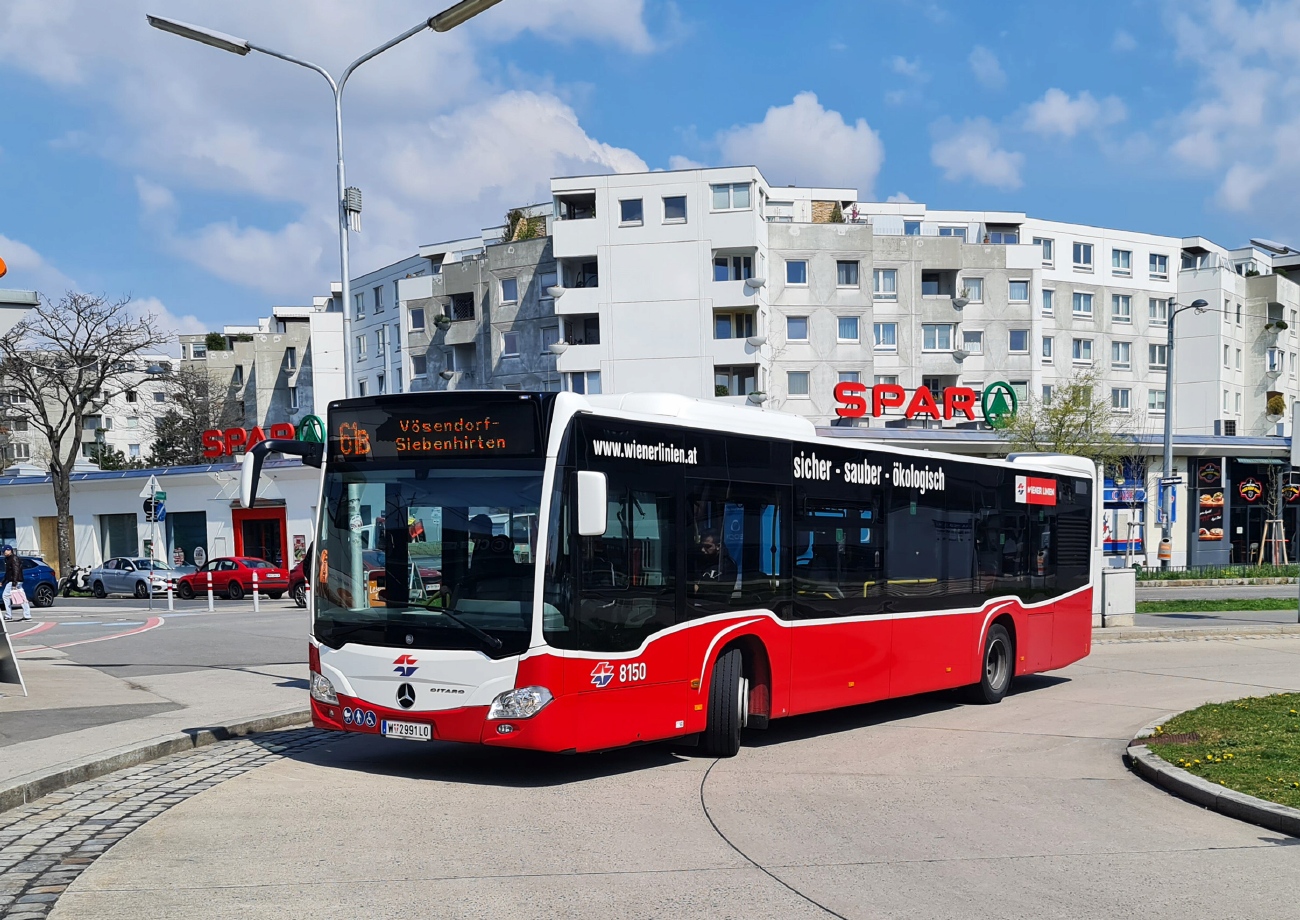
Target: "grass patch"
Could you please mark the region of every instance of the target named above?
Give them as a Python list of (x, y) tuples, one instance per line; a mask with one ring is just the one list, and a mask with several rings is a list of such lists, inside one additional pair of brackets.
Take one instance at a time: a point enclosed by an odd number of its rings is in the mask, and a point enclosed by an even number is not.
[(1279, 598), (1249, 598), (1183, 599), (1138, 601), (1136, 605), (1136, 613), (1202, 612), (1221, 611), (1281, 610), (1298, 610), (1298, 602), (1296, 597), (1283, 597)]
[[(1300, 809), (1300, 693), (1286, 693), (1207, 705), (1180, 715), (1157, 727), (1149, 749), (1163, 759), (1211, 782), (1263, 799)], [(1200, 739), (1191, 743), (1159, 744), (1159, 737), (1195, 733)]]
[(1138, 569), (1137, 577), (1138, 581), (1175, 581), (1199, 579), (1276, 578), (1283, 577), (1295, 579), (1300, 572), (1300, 564), (1290, 564), (1285, 566), (1265, 565), (1233, 565), (1217, 567), (1208, 566), (1178, 571), (1162, 570), (1156, 567)]

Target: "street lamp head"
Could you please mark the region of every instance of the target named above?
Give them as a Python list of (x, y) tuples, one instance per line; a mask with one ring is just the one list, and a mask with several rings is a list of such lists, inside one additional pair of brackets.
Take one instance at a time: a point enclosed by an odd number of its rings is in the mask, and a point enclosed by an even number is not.
[(567, 343), (561, 341), (549, 344), (547, 349), (553, 354), (557, 356), (562, 355), (567, 349), (569, 347)]
[(206, 28), (163, 17), (147, 14), (147, 21), (152, 27), (229, 52), (241, 55), (247, 55), (251, 49), (247, 40)]
[(455, 372), (452, 370), (444, 370), (439, 372), (439, 376), (443, 379), (449, 381), (455, 376)]
[(1203, 299), (1197, 299), (1189, 305), (1199, 313), (1203, 313), (1209, 306), (1208, 302)]
[(427, 26), (435, 32), (447, 32), (500, 2), (502, 0), (460, 0), (462, 1), (430, 18)]
[(557, 284), (546, 288), (546, 293), (552, 298), (557, 299), (563, 296), (567, 290), (563, 285)]
[(146, 373), (150, 375), (165, 375), (170, 373), (170, 367), (162, 364), (152, 364), (146, 369)]

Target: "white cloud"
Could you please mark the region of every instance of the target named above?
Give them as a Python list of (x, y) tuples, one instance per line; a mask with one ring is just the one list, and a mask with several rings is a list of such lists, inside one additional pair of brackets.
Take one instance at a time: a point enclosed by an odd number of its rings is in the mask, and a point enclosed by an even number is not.
[[(1193, 102), (1177, 115), (1170, 150), (1185, 166), (1218, 180), (1217, 202), (1231, 211), (1252, 212), (1270, 234), (1299, 233), (1293, 203), (1300, 194), (1300, 108), (1300, 0), (1277, 0), (1247, 5), (1234, 0), (1199, 0), (1174, 10), (1171, 21), (1177, 57), (1199, 81)], [(1268, 196), (1258, 194), (1268, 187)]]
[(920, 59), (910, 60), (900, 55), (895, 55), (890, 62), (891, 70), (895, 73), (912, 79), (923, 80), (929, 78), (921, 66)]
[(1007, 78), (995, 53), (983, 46), (977, 45), (972, 50), (968, 59), (969, 64), (976, 78), (984, 87), (995, 90), (1003, 88), (1006, 84)]
[[(147, 28), (145, 11), (211, 26), (323, 64), (338, 73), (345, 63), (430, 15), (425, 0), (362, 4), (349, 0), (230, 0), (216, 5), (195, 0), (6, 0), (0, 4), (0, 52), (7, 66), (21, 69), (71, 95), (93, 115), (58, 142), (106, 159), (135, 177), (140, 210), (163, 247), (215, 273), (270, 294), (305, 299), (337, 278), (333, 118), (330, 93), (321, 77), (264, 55), (236, 57)], [(546, 181), (555, 173), (645, 168), (639, 156), (588, 136), (563, 94), (495, 63), (484, 73), (493, 45), (529, 31), (569, 46), (567, 53), (588, 54), (596, 43), (641, 54), (659, 44), (646, 25), (645, 0), (512, 0), (447, 34), (422, 32), (356, 71), (344, 100), (349, 183), (362, 187), (365, 197), (364, 233), (353, 237), (353, 271), (360, 273), (412, 252), (422, 241), (455, 236), (498, 222), (508, 206), (547, 198)], [(238, 203), (241, 216), (260, 204), (272, 216), (233, 221), (221, 197)], [(515, 84), (529, 85), (532, 92), (510, 91)]]
[(0, 281), (0, 287), (21, 290), (36, 290), (49, 297), (56, 299), (66, 291), (78, 287), (74, 281), (45, 259), (38, 251), (20, 241), (0, 234), (0, 256), (6, 263), (9, 272)]
[(719, 135), (719, 145), (724, 162), (757, 165), (769, 181), (778, 184), (822, 185), (840, 187), (854, 184), (863, 198), (870, 195), (884, 158), (884, 148), (878, 134), (861, 117), (850, 125), (838, 111), (825, 109), (812, 91), (797, 94), (790, 105), (770, 107), (762, 122), (733, 127)]
[(1099, 101), (1086, 91), (1082, 91), (1073, 99), (1065, 92), (1057, 88), (1049, 88), (1041, 99), (1028, 105), (1025, 129), (1046, 137), (1055, 135), (1070, 138), (1082, 131), (1114, 124), (1124, 120), (1127, 114), (1125, 106), (1119, 98), (1111, 95)]
[(138, 299), (132, 299), (130, 307), (137, 316), (151, 315), (158, 328), (169, 335), (169, 343), (160, 351), (178, 357), (180, 356), (180, 348), (176, 336), (183, 334), (201, 334), (215, 330), (221, 323), (206, 322), (191, 314), (179, 315), (175, 314), (159, 299), (152, 297)]
[(913, 199), (901, 190), (887, 197), (886, 201), (889, 203), (904, 203), (913, 202)]
[(1112, 50), (1119, 52), (1127, 52), (1135, 50), (1138, 44), (1135, 38), (1125, 30), (1121, 29), (1117, 30), (1112, 40)]
[(681, 155), (674, 155), (669, 157), (669, 164), (668, 168), (671, 170), (685, 170), (705, 168), (705, 164), (696, 161)]
[(966, 119), (960, 126), (955, 126), (945, 120), (935, 125), (933, 130), (937, 138), (931, 149), (931, 161), (942, 170), (946, 179), (956, 181), (967, 179), (1004, 190), (1017, 189), (1023, 184), (1019, 174), (1025, 157), (1020, 153), (1000, 149), (998, 131), (987, 118)]

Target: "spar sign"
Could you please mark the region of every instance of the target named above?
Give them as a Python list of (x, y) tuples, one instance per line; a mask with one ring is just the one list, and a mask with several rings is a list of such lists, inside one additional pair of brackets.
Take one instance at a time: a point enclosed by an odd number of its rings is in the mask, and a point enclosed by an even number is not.
[(862, 383), (845, 381), (838, 384), (833, 391), (838, 404), (836, 414), (843, 418), (858, 418), (869, 414), (874, 417), (882, 417), (887, 409), (902, 409), (905, 418), (912, 419), (927, 417), (937, 420), (949, 420), (960, 414), (969, 420), (976, 420), (975, 408), (978, 402), (985, 420), (991, 427), (1003, 427), (1011, 421), (1019, 407), (1015, 389), (1005, 382), (991, 382), (980, 394), (970, 387), (958, 386), (944, 388), (938, 398), (926, 387), (919, 387), (910, 392), (896, 384), (879, 384), (869, 387)]

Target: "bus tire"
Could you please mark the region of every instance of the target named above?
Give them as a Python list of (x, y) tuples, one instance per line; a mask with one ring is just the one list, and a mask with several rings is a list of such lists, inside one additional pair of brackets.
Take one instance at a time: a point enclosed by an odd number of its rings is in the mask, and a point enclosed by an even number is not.
[(722, 653), (715, 663), (710, 684), (707, 723), (700, 743), (705, 754), (714, 757), (733, 757), (739, 752), (746, 705), (746, 683), (743, 677), (743, 656), (740, 649), (732, 648)]
[(1004, 698), (1010, 688), (1014, 671), (1014, 646), (1009, 633), (1003, 625), (996, 623), (989, 627), (981, 661), (981, 681), (969, 688), (969, 697), (972, 702), (983, 704), (996, 704)]

